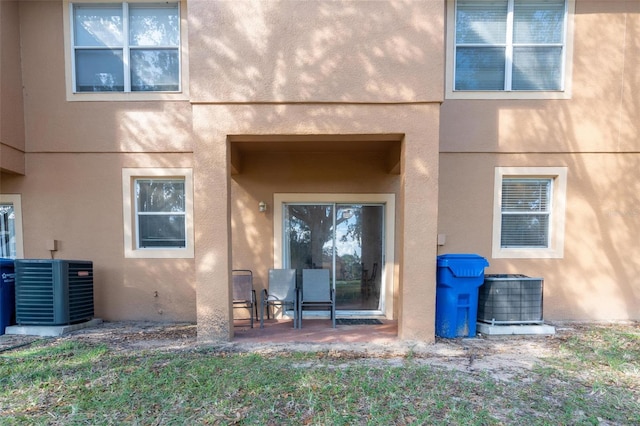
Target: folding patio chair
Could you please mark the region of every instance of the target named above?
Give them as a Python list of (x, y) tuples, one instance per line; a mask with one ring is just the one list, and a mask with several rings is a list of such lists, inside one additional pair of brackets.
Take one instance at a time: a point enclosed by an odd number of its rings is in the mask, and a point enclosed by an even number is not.
[(278, 305), (283, 311), (288, 307), (292, 308), (294, 317), (293, 323), (293, 327), (297, 328), (297, 312), (296, 273), (296, 269), (269, 269), (268, 289), (263, 289), (261, 296), (260, 327), (264, 329), (264, 314), (266, 310), (268, 320), (270, 317), (268, 309)]
[(304, 269), (300, 294), (300, 299), (298, 303), (298, 327), (302, 329), (302, 316), (304, 309), (329, 309), (333, 328), (336, 328), (335, 301), (335, 295), (330, 282), (330, 275), (328, 269)]
[(254, 319), (254, 310), (255, 312), (255, 317), (257, 320), (257, 303), (255, 291), (253, 287), (252, 270), (232, 270), (233, 292), (233, 308), (248, 308), (250, 313), (250, 325), (253, 329)]

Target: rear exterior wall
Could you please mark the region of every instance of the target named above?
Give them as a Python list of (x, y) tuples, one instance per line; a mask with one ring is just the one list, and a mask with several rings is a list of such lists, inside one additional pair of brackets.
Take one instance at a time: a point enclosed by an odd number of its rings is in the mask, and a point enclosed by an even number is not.
[[(640, 267), (637, 261), (640, 251), (637, 237), (640, 233), (640, 180), (637, 175), (640, 164), (640, 76), (637, 71), (640, 57), (640, 6), (638, 2), (577, 0), (575, 5), (572, 92), (570, 99), (541, 101), (537, 100), (445, 100), (441, 110), (439, 232), (447, 235), (446, 244), (439, 248), (439, 253), (475, 252), (487, 257), (490, 263), (488, 273), (518, 273), (544, 278), (544, 311), (546, 319), (600, 320), (640, 318)], [(495, 167), (567, 167), (567, 185), (564, 242), (564, 256), (553, 259), (492, 259), (492, 246)]]

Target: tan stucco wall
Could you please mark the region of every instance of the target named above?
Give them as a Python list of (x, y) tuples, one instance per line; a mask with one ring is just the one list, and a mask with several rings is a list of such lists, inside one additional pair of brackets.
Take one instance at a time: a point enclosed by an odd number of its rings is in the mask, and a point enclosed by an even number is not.
[(59, 250), (53, 255), (60, 259), (85, 259), (94, 261), (96, 315), (106, 320), (144, 319), (160, 321), (192, 321), (196, 319), (194, 259), (124, 259), (122, 169), (133, 167), (193, 167), (192, 154), (191, 106), (189, 102), (67, 102), (65, 96), (65, 68), (64, 64), (62, 2), (49, 1), (33, 2), (19, 3), (19, 23), (25, 99), (24, 112), (26, 127), (26, 176), (2, 175), (1, 193), (21, 194), (25, 258), (51, 258), (46, 246), (46, 240), (59, 240)]
[[(22, 194), (25, 257), (49, 258), (45, 243), (52, 238), (60, 241), (56, 258), (81, 258), (93, 260), (96, 271), (96, 314), (106, 319), (198, 320), (201, 341), (227, 339), (233, 335), (228, 276), (232, 267), (254, 258), (260, 284), (272, 259), (273, 224), (265, 217), (253, 219), (255, 198), (290, 191), (380, 192), (396, 194), (394, 293), (400, 336), (404, 339), (433, 341), (438, 169), (439, 106), (443, 96), (444, 1), (376, 2), (240, 2), (188, 1), (189, 76), (191, 101), (87, 102), (67, 101), (62, 1), (19, 2), (24, 89), (25, 93), (26, 176), (3, 179), (3, 191)], [(122, 169), (132, 167), (193, 167), (194, 185), (195, 259), (125, 259), (123, 254)], [(231, 179), (229, 135), (285, 135), (341, 135), (348, 143), (348, 135), (402, 134), (400, 168), (390, 173), (381, 171), (384, 160), (376, 153), (328, 154), (324, 160), (305, 165), (305, 153), (289, 159), (280, 154), (260, 159), (249, 155), (243, 158), (246, 172)], [(269, 167), (276, 167), (281, 175), (267, 175)], [(297, 175), (295, 180), (287, 179), (286, 170)], [(341, 164), (344, 171), (331, 170)], [(252, 204), (242, 211), (243, 202)]]
[[(437, 171), (438, 103), (443, 98), (444, 38), (444, 1), (379, 2), (331, 1), (216, 2), (195, 0), (189, 2), (190, 94), (194, 109), (196, 192), (207, 197), (215, 192), (215, 205), (197, 202), (195, 215), (198, 226), (196, 256), (198, 291), (198, 322), (211, 325), (198, 330), (203, 339), (226, 337), (230, 318), (219, 317), (219, 313), (228, 312), (228, 269), (249, 261), (262, 269), (257, 271), (257, 281), (263, 285), (266, 269), (272, 262), (272, 224), (267, 217), (255, 218), (260, 228), (253, 224), (256, 200), (250, 198), (297, 190), (303, 187), (315, 191), (353, 191), (366, 187), (370, 192), (376, 181), (362, 185), (351, 172), (331, 178), (332, 172), (317, 163), (303, 170), (293, 159), (273, 158), (234, 178), (230, 188), (227, 179), (230, 156), (227, 135), (336, 135), (388, 133), (404, 134), (403, 154), (406, 158), (400, 179), (378, 174), (376, 192), (392, 191), (400, 196), (397, 209), (397, 251), (396, 294), (406, 315), (400, 317), (400, 336), (409, 339), (433, 341), (433, 280), (424, 278), (435, 275), (435, 245), (424, 247), (424, 241), (434, 241), (437, 204)], [(273, 174), (266, 179), (273, 187), (251, 179), (251, 174), (270, 166), (299, 173), (296, 180), (287, 182)], [(238, 216), (239, 206), (248, 203), (250, 211)], [(355, 161), (351, 166), (360, 171), (362, 164)], [(228, 225), (232, 223), (235, 232), (229, 237)], [(412, 207), (406, 209), (402, 205), (405, 201)]]
[[(640, 54), (640, 3), (625, 1), (594, 1), (576, 0), (576, 6), (571, 99), (550, 101), (480, 101), (446, 100), (442, 105), (439, 232), (447, 235), (446, 245), (440, 248), (439, 253), (472, 252), (487, 257), (492, 266), (486, 271), (494, 273), (519, 273), (545, 278), (544, 311), (546, 319), (640, 319), (640, 283), (637, 236), (640, 229), (638, 195), (640, 184), (637, 178), (640, 144), (640, 76), (637, 71)], [(496, 166), (566, 166), (568, 171), (564, 255), (561, 259), (491, 259), (494, 171)]]
[(2, 185), (22, 195), (25, 258), (50, 258), (51, 254), (46, 247), (47, 240), (58, 240), (58, 251), (52, 254), (58, 259), (74, 259), (94, 261), (94, 284), (96, 316), (106, 320), (142, 319), (158, 321), (195, 321), (195, 288), (193, 259), (124, 259), (124, 247), (122, 201), (122, 168), (155, 166), (190, 167), (191, 163), (190, 155), (82, 154), (31, 154), (27, 156), (29, 172), (26, 177), (7, 177)]
[(573, 62), (572, 97), (568, 100), (542, 101), (533, 100), (485, 101), (446, 100), (442, 106), (441, 152), (637, 152), (640, 145), (640, 76), (637, 71), (640, 54), (640, 3), (627, 1), (592, 1), (576, 0)]
[[(233, 267), (255, 266), (258, 284), (264, 285), (266, 272), (273, 263), (273, 223), (268, 215), (258, 216), (256, 207), (261, 197), (269, 201), (275, 192), (373, 192), (397, 194), (396, 226), (397, 230), (396, 252), (397, 270), (394, 280), (398, 286), (395, 291), (399, 301), (399, 334), (407, 340), (433, 340), (435, 280), (427, 278), (435, 276), (435, 237), (437, 210), (437, 166), (438, 105), (407, 106), (303, 105), (280, 106), (276, 105), (230, 106), (199, 105), (194, 107), (194, 126), (198, 135), (196, 149), (197, 164), (196, 191), (203, 197), (215, 197), (215, 206), (197, 202), (195, 215), (198, 224), (196, 258), (199, 269), (198, 281), (203, 287), (198, 287), (199, 323), (201, 309), (208, 316), (223, 312), (228, 303), (227, 288), (217, 284), (227, 272), (226, 223), (219, 219), (225, 214), (233, 229)], [(363, 158), (371, 163), (367, 171), (367, 162), (353, 154), (338, 158), (336, 154), (317, 155), (312, 152), (298, 154), (282, 153), (246, 158), (242, 169), (247, 171), (233, 177), (230, 190), (226, 185), (226, 177), (220, 168), (228, 165), (227, 135), (328, 134), (404, 134), (403, 147), (405, 159), (400, 176), (381, 173), (383, 160), (374, 161), (367, 155)], [(224, 202), (230, 195), (231, 190), (230, 212), (224, 211)], [(223, 331), (223, 327), (210, 329), (211, 338)], [(227, 164), (221, 162), (226, 156)], [(213, 218), (203, 221), (203, 217)]]
[(442, 76), (444, 64), (444, 1), (437, 0), (396, 2), (378, 1), (324, 1), (302, 2), (293, 0), (258, 2), (253, 1), (231, 1), (189, 0), (189, 24), (191, 99), (195, 102), (394, 102), (440, 101), (443, 93)]
[(66, 102), (65, 77), (63, 15), (63, 1), (21, 2), (20, 8), (23, 61), (23, 76), (25, 87), (25, 118), (27, 125), (27, 152), (34, 152), (191, 152), (191, 106), (188, 101), (174, 102), (161, 101), (145, 102), (127, 102), (123, 96), (120, 101), (108, 102)]
[[(265, 272), (272, 263), (273, 217), (256, 214), (257, 200), (271, 200), (274, 192), (375, 192), (396, 194), (394, 295), (401, 339), (433, 341), (436, 233), (447, 234), (447, 242), (438, 252), (475, 252), (490, 258), (489, 272), (521, 273), (545, 278), (545, 316), (550, 319), (640, 318), (637, 256), (638, 208), (637, 156), (640, 134), (640, 63), (640, 2), (576, 0), (571, 99), (551, 101), (460, 101), (444, 100), (444, 0), (393, 2), (274, 1), (265, 2), (189, 0), (187, 18), (191, 101), (115, 102), (70, 102), (66, 100), (62, 1), (0, 2), (2, 55), (0, 121), (3, 166), (26, 177), (2, 173), (1, 192), (22, 194), (25, 257), (50, 257), (44, 243), (50, 238), (61, 241), (56, 257), (93, 259), (96, 270), (96, 314), (106, 319), (197, 320), (202, 341), (229, 338), (233, 332), (229, 292), (229, 269), (254, 264), (259, 285), (265, 285)], [(491, 259), (494, 170), (495, 166), (567, 166), (568, 172), (565, 248), (562, 259)], [(125, 259), (123, 256), (122, 172), (125, 167), (193, 167), (195, 198), (195, 259)], [(244, 156), (243, 172), (230, 178), (230, 135), (341, 135), (348, 143), (348, 135), (403, 134), (400, 174), (381, 173), (376, 153), (349, 154), (277, 153)], [(7, 98), (15, 100), (15, 108), (6, 110)], [(20, 165), (24, 149), (27, 168)]]
[(0, 170), (16, 173), (24, 173), (24, 151), (25, 133), (23, 111), (20, 43), (19, 10), (17, 1), (0, 2)]
[[(247, 155), (244, 159), (242, 173), (232, 177), (232, 186), (231, 221), (233, 240), (233, 269), (253, 269), (254, 273), (254, 283), (257, 288), (267, 288), (267, 271), (274, 266), (273, 246), (274, 242), (274, 193), (362, 193), (400, 193), (400, 176), (386, 173), (384, 166), (386, 158), (382, 153), (347, 152), (338, 153), (280, 152), (264, 152)], [(265, 201), (268, 205), (267, 211), (262, 213), (257, 210), (259, 201)]]
[[(481, 156), (470, 154), (442, 154), (440, 160), (441, 197), (438, 232), (447, 234), (446, 244), (439, 248), (439, 253), (477, 253), (488, 259), (490, 263), (487, 273), (515, 273), (544, 278), (544, 314), (546, 319), (603, 320), (640, 318), (640, 266), (637, 261), (640, 251), (636, 236), (640, 233), (640, 206), (636, 200), (640, 185), (637, 178), (640, 154), (601, 154), (547, 154), (489, 154)], [(568, 167), (564, 256), (559, 259), (493, 259), (492, 254), (494, 166), (532, 166), (563, 166)]]

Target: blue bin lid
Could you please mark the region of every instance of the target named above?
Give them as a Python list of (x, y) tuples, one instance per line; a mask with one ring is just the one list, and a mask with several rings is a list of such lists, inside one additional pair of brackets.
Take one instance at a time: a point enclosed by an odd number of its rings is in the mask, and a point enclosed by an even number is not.
[(484, 275), (484, 268), (489, 266), (487, 259), (476, 254), (445, 254), (437, 257), (437, 267), (442, 268), (447, 268), (457, 277), (476, 277)]

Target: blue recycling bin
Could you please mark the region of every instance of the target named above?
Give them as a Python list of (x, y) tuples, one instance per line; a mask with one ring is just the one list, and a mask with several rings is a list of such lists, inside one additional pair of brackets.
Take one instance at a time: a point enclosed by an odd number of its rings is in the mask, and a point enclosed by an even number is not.
[(5, 334), (5, 328), (12, 324), (12, 320), (14, 315), (15, 305), (15, 268), (13, 259), (4, 259), (0, 259), (0, 335)]
[(484, 281), (484, 268), (490, 265), (485, 258), (475, 254), (447, 254), (438, 256), (437, 260), (436, 301), (436, 335), (445, 338), (468, 337), (475, 337), (478, 305), (478, 290)]

